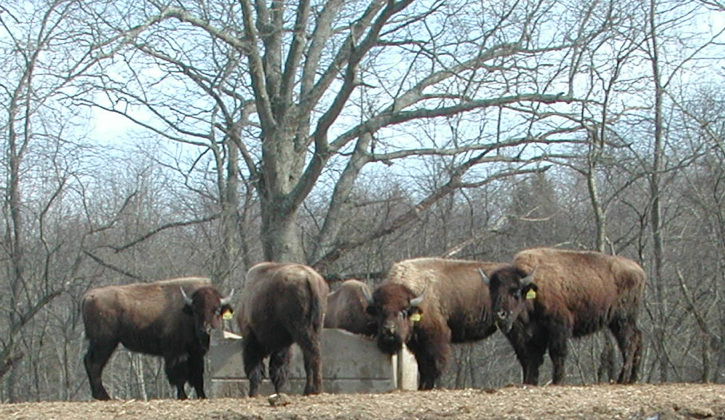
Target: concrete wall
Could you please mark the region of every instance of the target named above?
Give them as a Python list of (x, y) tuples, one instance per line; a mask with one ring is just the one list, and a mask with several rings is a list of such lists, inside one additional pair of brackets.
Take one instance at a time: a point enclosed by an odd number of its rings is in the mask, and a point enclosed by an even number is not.
[[(413, 356), (406, 348), (402, 355), (388, 356), (379, 351), (373, 339), (357, 335), (339, 329), (323, 329), (321, 345), (323, 377), (323, 393), (380, 393), (396, 389), (417, 390), (417, 365)], [(226, 333), (224, 337), (212, 336), (212, 343), (208, 356), (209, 360), (210, 396), (215, 397), (232, 397), (247, 396), (248, 382), (244, 373), (241, 348), (241, 337)], [(301, 351), (293, 344), (287, 384), (282, 392), (296, 394), (301, 394), (304, 389), (306, 377), (304, 370)], [(274, 388), (269, 380), (265, 379), (260, 386), (260, 394), (267, 395), (274, 393)]]

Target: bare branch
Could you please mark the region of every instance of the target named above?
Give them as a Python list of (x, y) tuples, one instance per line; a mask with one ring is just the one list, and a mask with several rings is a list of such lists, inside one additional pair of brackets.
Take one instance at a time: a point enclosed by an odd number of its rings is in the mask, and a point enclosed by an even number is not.
[(325, 272), (331, 263), (337, 260), (345, 253), (355, 248), (379, 238), (392, 234), (410, 222), (414, 220), (423, 212), (444, 197), (463, 187), (478, 187), (504, 177), (511, 176), (521, 173), (539, 172), (548, 169), (511, 171), (507, 171), (489, 177), (484, 181), (472, 184), (462, 183), (461, 179), (468, 169), (481, 162), (485, 158), (481, 155), (470, 159), (457, 167), (452, 173), (448, 182), (434, 191), (409, 210), (386, 225), (353, 239), (340, 240), (324, 255), (310, 264), (321, 272)]
[(84, 250), (83, 253), (88, 256), (100, 265), (135, 280), (141, 280), (140, 276), (133, 274), (114, 265), (106, 262), (101, 258), (87, 250)]
[(116, 253), (121, 252), (140, 243), (165, 230), (173, 228), (188, 226), (196, 224), (205, 223), (219, 218), (222, 215), (218, 213), (202, 218), (188, 221), (168, 223), (158, 227), (126, 244), (119, 247), (109, 246), (110, 248), (115, 250)]

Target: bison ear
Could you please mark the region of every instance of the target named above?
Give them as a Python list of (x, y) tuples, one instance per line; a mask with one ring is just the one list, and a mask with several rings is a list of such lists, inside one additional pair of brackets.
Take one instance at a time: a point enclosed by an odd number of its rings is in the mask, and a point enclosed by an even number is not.
[(408, 318), (411, 322), (416, 323), (421, 321), (422, 317), (422, 313), (423, 313), (421, 309), (417, 307), (413, 307), (408, 310)]
[(191, 316), (194, 314), (193, 307), (189, 305), (184, 305), (182, 309), (182, 312), (187, 315)]
[[(423, 313), (422, 309), (418, 307), (411, 307), (407, 309), (407, 313), (409, 318), (414, 316), (417, 315), (422, 315)], [(420, 318), (421, 317), (418, 317), (418, 321)]]
[(482, 279), (482, 281), (485, 285), (490, 287), (490, 280), (483, 271), (479, 268), (478, 270), (480, 275)]
[(222, 316), (222, 318), (228, 320), (233, 318), (234, 313), (233, 309), (230, 304), (226, 304), (220, 307), (220, 312)]
[(529, 300), (536, 299), (537, 295), (538, 288), (536, 284), (534, 283), (530, 283), (528, 284), (522, 288), (522, 295), (525, 296), (526, 300)]

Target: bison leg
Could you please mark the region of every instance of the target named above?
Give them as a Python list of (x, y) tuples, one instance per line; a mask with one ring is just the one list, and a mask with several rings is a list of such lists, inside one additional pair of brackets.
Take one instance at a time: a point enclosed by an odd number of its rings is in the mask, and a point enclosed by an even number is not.
[(632, 341), (637, 343), (636, 345), (632, 345), (633, 349), (629, 359), (627, 360), (631, 360), (631, 368), (629, 377), (620, 377), (619, 381), (622, 383), (635, 383), (639, 376), (639, 371), (641, 363), (643, 347), (642, 340), (642, 332), (635, 326), (635, 331), (633, 334)]
[(189, 377), (190, 367), (188, 360), (177, 357), (165, 357), (165, 372), (169, 381), (177, 390), (177, 399), (184, 400), (188, 398), (184, 388), (186, 382)]
[(306, 384), (303, 395), (318, 394), (322, 391), (322, 378), (321, 357), (320, 346), (319, 329), (315, 332), (301, 331), (293, 340), (298, 344), (303, 354), (304, 366), (306, 374)]
[(84, 357), (84, 365), (88, 376), (91, 389), (92, 397), (99, 400), (109, 400), (110, 397), (102, 383), (102, 372), (106, 364), (117, 347), (118, 342), (100, 343), (94, 340), (90, 340), (88, 350)]
[(438, 334), (433, 335), (426, 331), (417, 331), (416, 338), (408, 343), (409, 348), (414, 355), (418, 364), (419, 376), (419, 390), (429, 390), (435, 387), (447, 364), (450, 353), (450, 330), (442, 331)]
[(290, 355), (290, 346), (281, 350), (272, 353), (270, 357), (269, 366), (269, 373), (275, 389), (276, 394), (280, 392), (286, 383), (287, 380), (288, 366)]
[(265, 354), (263, 348), (258, 342), (256, 337), (252, 331), (243, 339), (243, 360), (245, 372), (249, 381), (249, 396), (254, 398), (258, 393), (258, 388), (263, 376), (263, 361)]
[(204, 390), (204, 382), (203, 378), (204, 370), (204, 362), (203, 355), (197, 355), (191, 355), (189, 359), (189, 383), (194, 387), (196, 394), (197, 398), (204, 399), (206, 398)]
[(429, 390), (434, 388), (438, 379), (443, 374), (443, 365), (445, 365), (445, 361), (436, 359), (435, 355), (429, 353), (429, 352), (425, 350), (416, 354), (415, 354), (417, 365), (418, 363), (419, 377), (419, 383), (418, 390)]
[(565, 377), (565, 363), (568, 352), (568, 339), (569, 335), (566, 328), (555, 328), (550, 331), (549, 348), (549, 355), (552, 361), (553, 367), (553, 376), (552, 380), (553, 384), (561, 384)]
[(623, 358), (623, 365), (618, 379), (618, 383), (634, 383), (637, 379), (641, 362), (642, 344), (642, 332), (637, 328), (634, 320), (622, 320), (618, 319), (611, 323), (609, 327), (616, 339)]
[(544, 360), (544, 355), (548, 346), (548, 339), (543, 329), (537, 329), (539, 333), (529, 336), (520, 328), (514, 323), (514, 328), (507, 334), (507, 338), (514, 349), (518, 360), (522, 368), (523, 374), (523, 384), (538, 385), (539, 375), (539, 369)]

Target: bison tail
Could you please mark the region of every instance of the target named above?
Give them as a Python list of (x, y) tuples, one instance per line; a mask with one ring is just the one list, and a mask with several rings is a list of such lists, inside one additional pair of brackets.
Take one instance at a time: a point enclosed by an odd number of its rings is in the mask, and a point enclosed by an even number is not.
[(325, 298), (324, 296), (319, 296), (318, 289), (314, 287), (313, 282), (308, 279), (307, 284), (308, 290), (310, 294), (310, 300), (309, 321), (310, 323), (316, 331), (320, 330), (322, 327), (322, 322), (324, 309), (322, 308), (321, 304)]

